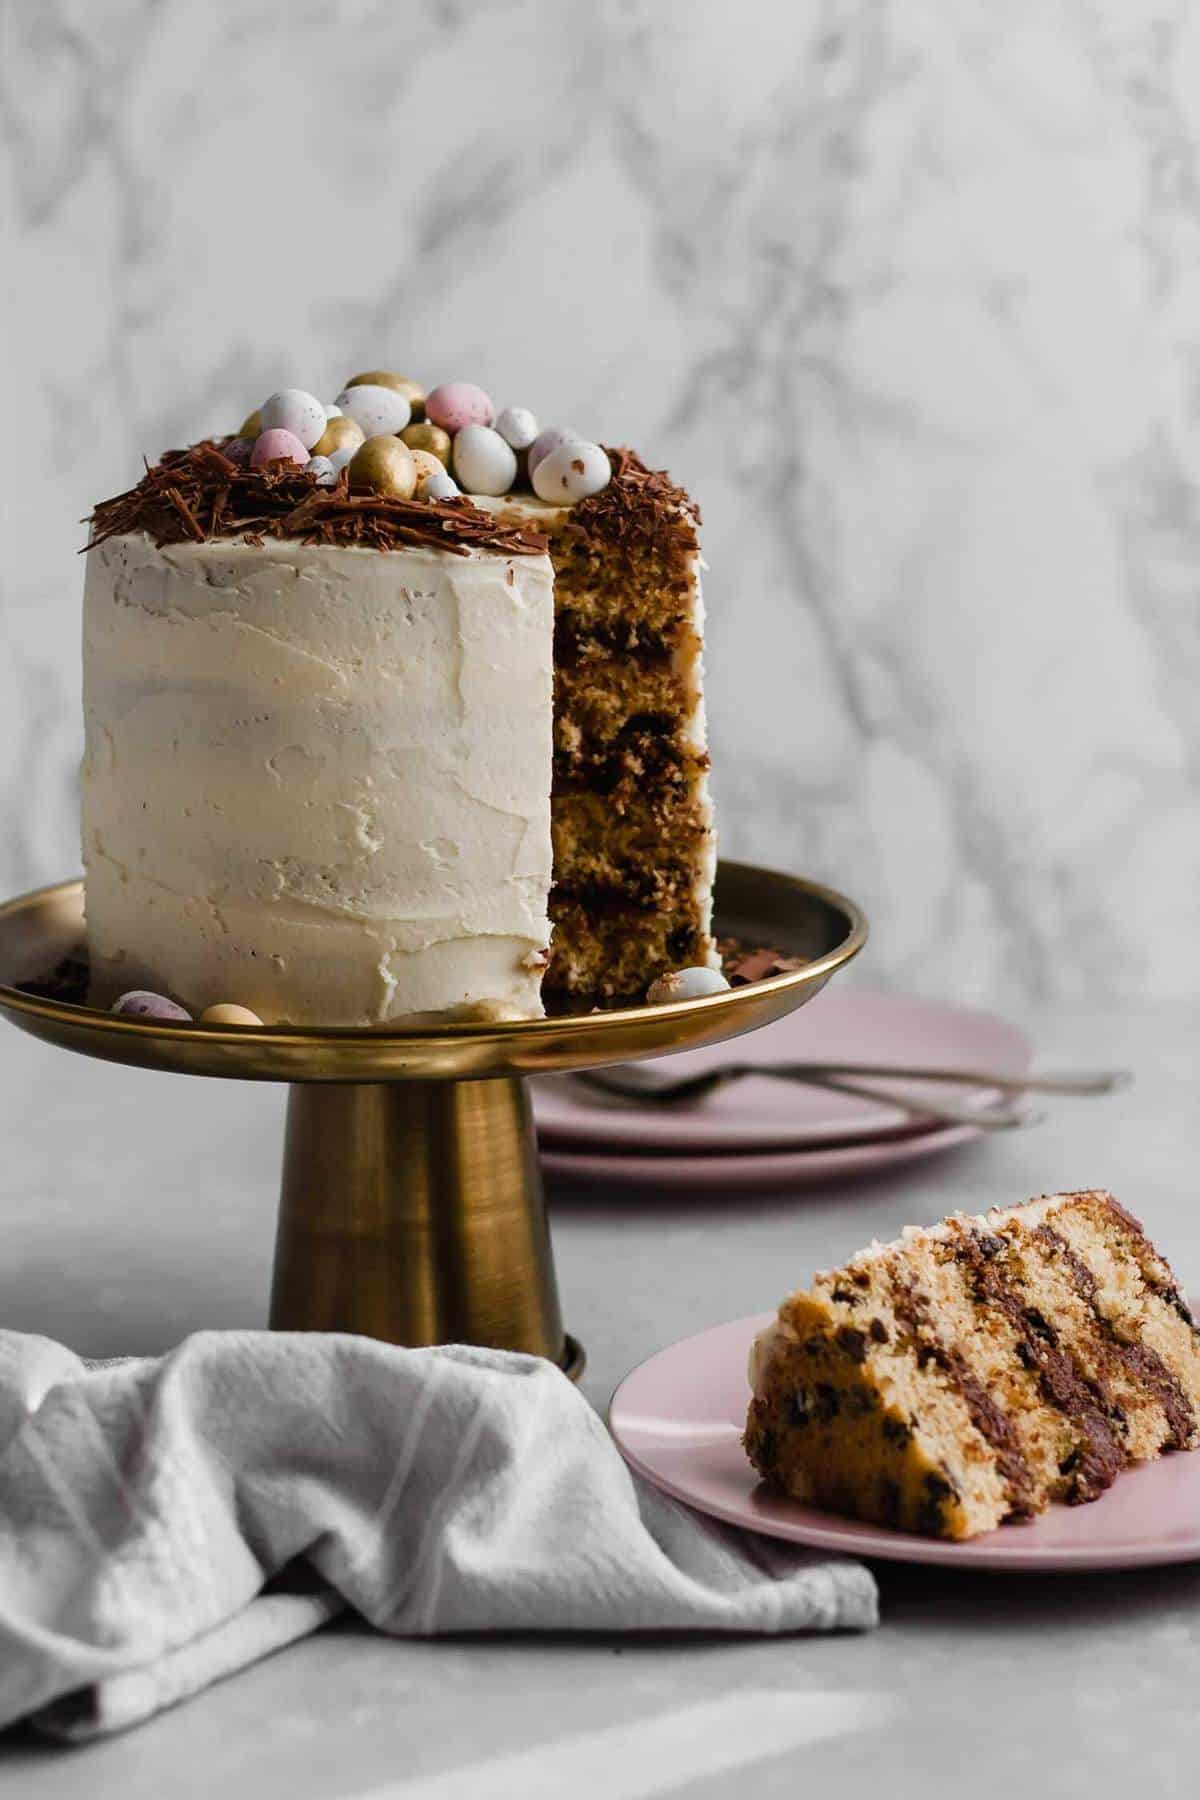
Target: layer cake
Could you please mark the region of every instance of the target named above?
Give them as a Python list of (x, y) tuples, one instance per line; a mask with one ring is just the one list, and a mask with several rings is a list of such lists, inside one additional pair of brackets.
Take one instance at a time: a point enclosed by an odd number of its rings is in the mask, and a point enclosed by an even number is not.
[[(96, 508), (85, 581), (82, 830), (93, 1003), (143, 988), (174, 996), (192, 1011), (235, 1001), (268, 1022), (376, 1025), (424, 1015), (501, 1018), (639, 1002), (655, 978), (686, 965), (719, 966), (709, 929), (715, 845), (708, 788), (702, 681), (703, 621), (696, 511), (684, 492), (629, 451), (584, 447), (581, 498), (547, 482), (465, 495), (428, 452), (411, 451), (436, 473), (405, 493), (386, 485), (409, 452), (398, 435), (377, 433), (333, 471), (276, 452), (286, 429), (212, 440), (164, 456), (134, 489)], [(421, 419), (422, 442), (472, 443), (469, 466), (487, 480), (490, 429), (476, 412), (457, 435)], [(569, 481), (575, 437), (560, 438)], [(326, 436), (334, 443), (341, 409), (331, 407)]]

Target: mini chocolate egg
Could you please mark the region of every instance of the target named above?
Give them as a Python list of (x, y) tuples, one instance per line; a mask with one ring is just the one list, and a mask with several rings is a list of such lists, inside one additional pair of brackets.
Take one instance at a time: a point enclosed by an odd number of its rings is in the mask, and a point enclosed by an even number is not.
[(539, 433), (528, 448), (527, 463), (528, 474), (531, 482), (536, 468), (546, 455), (566, 444), (579, 441), (579, 434), (568, 428), (550, 427)]
[(344, 415), (351, 418), (360, 425), (366, 437), (398, 434), (410, 423), (411, 411), (407, 398), (392, 388), (377, 384), (360, 384), (341, 393), (336, 400)]
[(428, 451), (418, 448), (410, 447), (410, 451), (417, 468), (417, 476), (418, 490), (424, 480), (437, 473), (446, 473), (445, 468), (440, 459)]
[(411, 451), (396, 436), (379, 434), (367, 438), (354, 454), (348, 466), (350, 486), (353, 492), (372, 492), (381, 496), (406, 500), (412, 497), (416, 487), (417, 469)]
[(446, 501), (460, 496), (462, 490), (452, 476), (444, 468), (435, 473), (431, 473), (419, 484), (418, 497), (428, 501)]
[(412, 419), (420, 421), (425, 415), (426, 394), (424, 387), (413, 379), (390, 371), (375, 370), (360, 373), (345, 383), (347, 389), (364, 385), (377, 385), (387, 387), (402, 395), (409, 401)]
[(539, 429), (535, 415), (528, 409), (517, 407), (507, 407), (497, 416), (494, 428), (514, 450), (518, 451), (529, 448), (537, 438)]
[(217, 1003), (203, 1010), (199, 1017), (199, 1022), (207, 1024), (258, 1027), (263, 1026), (263, 1020), (252, 1010), (236, 1003)]
[(273, 428), (264, 431), (255, 442), (251, 457), (251, 467), (258, 468), (276, 460), (289, 460), (305, 467), (309, 460), (309, 450), (291, 431), (281, 428)]
[(322, 455), (313, 455), (307, 465), (309, 473), (315, 477), (316, 485), (324, 487), (332, 487), (336, 485), (338, 477), (338, 471), (329, 457)]
[(306, 449), (311, 449), (322, 435), (326, 424), (325, 406), (309, 392), (295, 388), (287, 388), (272, 395), (263, 404), (261, 411), (263, 431), (279, 429), (290, 432), (299, 439)]
[(496, 430), (482, 424), (470, 424), (457, 431), (453, 441), (453, 458), (454, 474), (461, 487), (469, 493), (497, 496), (507, 493), (515, 480), (517, 472), (517, 455)]
[(235, 437), (224, 440), (220, 446), (222, 453), (240, 469), (249, 466), (253, 448), (253, 441), (244, 437)]
[(342, 409), (334, 403), (324, 403), (324, 408), (327, 421), (333, 418), (342, 416)]
[(191, 1022), (191, 1014), (184, 1008), (166, 996), (144, 990), (133, 990), (119, 997), (111, 1007), (112, 1014), (128, 1017), (177, 1022)]
[(664, 1004), (706, 997), (729, 990), (730, 984), (720, 971), (706, 966), (692, 966), (664, 974), (651, 983), (647, 992), (647, 1003), (653, 1005)]
[(246, 418), (239, 429), (237, 436), (252, 440), (258, 437), (263, 429), (261, 408), (256, 408)]
[(427, 395), (425, 410), (427, 419), (453, 435), (471, 424), (490, 426), (494, 417), (494, 406), (489, 396), (475, 384), (464, 382), (450, 382), (438, 386)]
[(599, 445), (580, 440), (554, 449), (539, 462), (532, 476), (532, 484), (538, 497), (550, 503), (570, 504), (600, 492), (611, 481), (611, 466), (608, 456)]
[(438, 458), (447, 469), (450, 464), (452, 439), (444, 429), (425, 420), (408, 425), (400, 434), (402, 439), (413, 451), (420, 449)]
[(483, 999), (469, 1006), (467, 1010), (470, 1019), (482, 1023), (499, 1024), (513, 1022), (529, 1022), (529, 1011), (512, 1002), (499, 999)]
[(366, 435), (360, 425), (353, 419), (341, 415), (327, 422), (325, 429), (313, 448), (313, 454), (329, 457), (336, 469), (344, 466), (364, 440)]

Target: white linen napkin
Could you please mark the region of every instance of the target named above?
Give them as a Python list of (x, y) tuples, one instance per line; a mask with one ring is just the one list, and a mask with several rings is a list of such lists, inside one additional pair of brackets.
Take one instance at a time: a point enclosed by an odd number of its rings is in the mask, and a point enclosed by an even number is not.
[(164, 1358), (91, 1365), (49, 1339), (0, 1331), (0, 1727), (27, 1716), (48, 1733), (79, 1739), (131, 1725), (307, 1633), (347, 1606), (381, 1631), (408, 1636), (457, 1632), (698, 1630), (773, 1633), (871, 1627), (877, 1619), (875, 1582), (863, 1566), (726, 1529), (634, 1481), (600, 1420), (560, 1370), (537, 1358), (460, 1346), (412, 1351), (345, 1334), (197, 1333)]

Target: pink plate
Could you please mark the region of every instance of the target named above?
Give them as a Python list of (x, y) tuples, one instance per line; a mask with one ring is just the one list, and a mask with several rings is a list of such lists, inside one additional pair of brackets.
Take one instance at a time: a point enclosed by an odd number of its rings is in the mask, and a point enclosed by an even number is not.
[[(543, 1144), (576, 1153), (593, 1147), (605, 1151), (677, 1151), (692, 1155), (709, 1150), (763, 1152), (885, 1135), (912, 1123), (897, 1107), (765, 1077), (748, 1077), (696, 1103), (664, 1110), (599, 1094), (566, 1075), (539, 1077), (532, 1082), (536, 1124)], [(828, 987), (807, 1006), (737, 1042), (712, 1045), (656, 1059), (662, 1072), (694, 1072), (742, 1057), (756, 1063), (811, 1060), (938, 1065), (1023, 1074), (1031, 1060), (1031, 1045), (1019, 1031), (991, 1014), (894, 995)], [(995, 1091), (953, 1086), (906, 1085), (896, 1081), (895, 1090), (918, 1100), (936, 1095), (985, 1106)]]
[(610, 1407), (610, 1427), (630, 1465), (654, 1484), (705, 1513), (767, 1535), (863, 1557), (1008, 1572), (1040, 1572), (1130, 1568), (1200, 1559), (1200, 1452), (1171, 1456), (1125, 1473), (1101, 1500), (1081, 1507), (1054, 1506), (1032, 1523), (1010, 1524), (965, 1543), (943, 1542), (839, 1518), (769, 1492), (759, 1481), (739, 1444), (749, 1397), (746, 1369), (751, 1340), (774, 1315), (765, 1314), (728, 1323), (676, 1343), (639, 1366), (618, 1387)]
[(981, 1134), (971, 1126), (921, 1130), (834, 1147), (815, 1145), (811, 1148), (742, 1155), (713, 1152), (700, 1156), (641, 1154), (620, 1155), (588, 1150), (576, 1153), (556, 1144), (541, 1147), (540, 1160), (544, 1174), (567, 1180), (669, 1190), (687, 1189), (699, 1192), (766, 1192), (849, 1178), (928, 1157), (963, 1143), (976, 1141)]

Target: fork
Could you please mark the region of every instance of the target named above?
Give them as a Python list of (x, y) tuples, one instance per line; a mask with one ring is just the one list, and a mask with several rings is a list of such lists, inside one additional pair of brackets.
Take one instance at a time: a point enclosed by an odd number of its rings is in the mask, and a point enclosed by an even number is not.
[(940, 1082), (999, 1089), (1002, 1093), (1021, 1095), (1032, 1092), (1085, 1096), (1113, 1092), (1129, 1082), (1128, 1072), (1117, 1070), (1038, 1076), (1021, 1076), (948, 1068), (899, 1069), (893, 1065), (804, 1063), (769, 1065), (730, 1063), (694, 1075), (674, 1076), (636, 1064), (576, 1072), (573, 1078), (597, 1090), (658, 1105), (672, 1105), (699, 1099), (752, 1073), (804, 1083), (897, 1107), (910, 1116), (952, 1124), (966, 1124), (989, 1130), (1026, 1127), (1038, 1123), (1043, 1115), (1028, 1107), (994, 1104), (976, 1109), (947, 1100), (925, 1102), (883, 1093), (858, 1078)]

